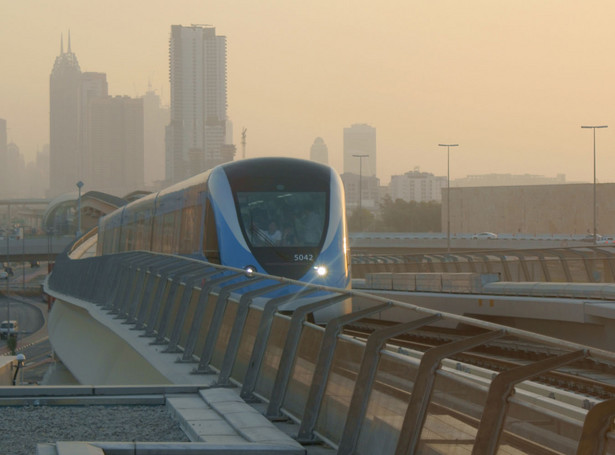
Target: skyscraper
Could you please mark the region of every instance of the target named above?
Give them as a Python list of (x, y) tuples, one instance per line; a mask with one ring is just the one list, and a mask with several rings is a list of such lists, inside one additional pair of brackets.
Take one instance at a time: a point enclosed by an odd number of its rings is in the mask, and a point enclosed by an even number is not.
[(166, 131), (166, 179), (170, 182), (177, 182), (223, 162), (232, 160), (235, 149), (225, 144), (227, 113), (226, 51), (226, 37), (215, 35), (215, 27), (196, 25), (188, 26), (175, 25), (171, 26), (170, 49), (171, 118)]
[(314, 142), (310, 149), (310, 160), (324, 164), (328, 164), (328, 150), (327, 146), (324, 141), (321, 137), (317, 137)]
[(84, 72), (81, 76), (80, 107), (80, 113), (79, 117), (80, 121), (80, 150), (79, 157), (80, 161), (79, 166), (79, 180), (83, 181), (91, 190), (92, 177), (96, 170), (93, 167), (93, 158), (88, 135), (90, 130), (90, 115), (89, 110), (91, 102), (99, 97), (108, 97), (108, 85), (105, 73), (91, 72)]
[[(376, 137), (376, 129), (366, 124), (354, 124), (349, 128), (344, 128), (343, 143), (344, 152), (343, 159), (343, 165), (344, 173), (351, 173), (369, 177), (376, 176), (377, 172), (376, 164), (377, 160)], [(367, 157), (361, 158), (355, 157), (352, 155), (368, 155)]]
[(146, 93), (143, 97), (144, 123), (144, 144), (145, 162), (144, 176), (146, 185), (150, 185), (156, 188), (157, 182), (159, 183), (165, 180), (165, 128), (169, 121), (169, 106), (161, 106), (160, 96), (150, 89)]
[(144, 139), (143, 116), (143, 100), (122, 96), (110, 97), (112, 96), (93, 98), (89, 104), (89, 125), (87, 135), (89, 139), (89, 148), (92, 158), (92, 176), (87, 188), (99, 190), (120, 196), (142, 188), (144, 179)]
[(79, 128), (80, 118), (80, 112), (81, 70), (75, 54), (71, 51), (70, 35), (68, 36), (68, 50), (64, 53), (63, 40), (61, 40), (60, 54), (56, 59), (50, 77), (50, 185), (49, 196), (56, 196), (64, 192), (73, 191), (76, 183), (81, 179), (80, 132)]

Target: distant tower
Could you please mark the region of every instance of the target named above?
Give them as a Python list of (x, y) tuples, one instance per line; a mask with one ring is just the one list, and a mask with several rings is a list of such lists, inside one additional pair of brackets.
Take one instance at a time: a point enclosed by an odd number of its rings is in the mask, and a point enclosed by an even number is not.
[(160, 96), (150, 88), (143, 97), (144, 125), (144, 166), (145, 164), (144, 176), (146, 185), (152, 185), (156, 186), (156, 182), (162, 182), (165, 178), (165, 128), (168, 124), (170, 119), (168, 106), (161, 106)]
[(50, 77), (50, 185), (49, 196), (53, 197), (64, 192), (74, 191), (76, 182), (80, 180), (80, 173), (81, 159), (79, 154), (80, 146), (80, 106), (81, 72), (76, 56), (71, 49), (70, 34), (69, 32), (67, 53), (63, 48), (63, 37), (61, 41), (60, 54), (56, 59)]
[(171, 118), (166, 131), (166, 179), (175, 183), (230, 159), (234, 154), (234, 148), (225, 143), (227, 115), (227, 78), (226, 37), (215, 35), (215, 27), (198, 25), (187, 26), (173, 25), (171, 29), (170, 48)]
[(108, 96), (108, 85), (105, 73), (89, 72), (83, 72), (81, 76), (80, 111), (79, 120), (80, 118), (80, 151), (79, 155), (80, 159), (79, 168), (79, 180), (84, 182), (91, 189), (92, 177), (95, 171), (93, 167), (93, 159), (89, 136), (91, 117), (89, 111), (90, 106), (93, 100), (102, 97)]
[[(377, 172), (376, 164), (377, 160), (376, 137), (376, 129), (366, 124), (354, 124), (349, 128), (344, 128), (343, 145), (344, 149), (343, 164), (344, 173), (352, 173), (357, 175), (361, 174), (368, 177), (376, 176)], [(363, 160), (362, 169), (360, 169), (360, 159), (352, 155), (370, 155)]]
[(88, 135), (90, 142), (89, 147), (91, 151), (93, 175), (88, 188), (104, 191), (118, 196), (122, 196), (136, 189), (142, 188), (144, 179), (144, 156), (143, 99), (124, 96), (94, 98), (89, 105), (90, 121)]
[(328, 165), (328, 150), (327, 146), (324, 141), (321, 137), (317, 137), (314, 142), (310, 149), (310, 160), (324, 164)]

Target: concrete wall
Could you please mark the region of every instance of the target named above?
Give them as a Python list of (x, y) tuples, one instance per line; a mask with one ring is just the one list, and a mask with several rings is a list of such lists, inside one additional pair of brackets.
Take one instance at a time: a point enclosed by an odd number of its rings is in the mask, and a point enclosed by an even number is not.
[(12, 381), (14, 373), (14, 365), (16, 366), (16, 356), (0, 356), (0, 386), (7, 386), (12, 385)]
[[(560, 185), (511, 186), (489, 187), (451, 188), (450, 201), (451, 233), (460, 233), (488, 231), (500, 233), (555, 234), (578, 234), (593, 233), (593, 184), (565, 184)], [(597, 228), (598, 232), (604, 234), (615, 234), (615, 183), (596, 184)], [(442, 226), (446, 226), (448, 210), (446, 205), (447, 199), (444, 195), (442, 209)]]
[[(56, 299), (49, 316), (48, 323), (48, 331), (56, 354), (81, 384), (111, 385), (122, 384), (126, 385), (133, 384), (147, 385), (152, 384), (167, 384), (171, 382), (158, 371), (140, 354), (131, 345), (129, 341), (123, 339), (114, 332), (93, 317), (87, 310)], [(91, 358), (97, 359), (94, 363)]]

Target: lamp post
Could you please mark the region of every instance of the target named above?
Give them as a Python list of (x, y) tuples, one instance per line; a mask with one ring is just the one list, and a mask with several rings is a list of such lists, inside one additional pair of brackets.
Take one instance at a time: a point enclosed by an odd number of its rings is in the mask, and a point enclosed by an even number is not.
[(456, 147), (460, 144), (437, 144), (442, 147), (447, 147), (447, 252), (450, 253), (450, 147)]
[(25, 293), (25, 229), (23, 225), (21, 228), (22, 249), (22, 289)]
[(360, 231), (362, 231), (362, 159), (370, 156), (367, 154), (354, 154), (351, 156), (359, 158), (360, 163), (359, 186), (359, 223)]
[(607, 128), (607, 125), (600, 125), (598, 126), (581, 126), (581, 128), (589, 128), (593, 129), (593, 244), (596, 245), (597, 243), (597, 209), (596, 186), (596, 128)]
[(76, 235), (76, 239), (81, 237), (81, 189), (83, 185), (84, 185), (82, 181), (79, 181), (75, 184), (78, 188), (78, 210), (77, 208), (78, 214), (77, 212), (78, 218), (78, 223)]
[[(10, 267), (9, 242), (11, 229), (10, 217), (11, 207), (12, 205), (8, 204), (6, 239), (6, 244), (7, 248), (6, 253), (6, 270), (8, 274)], [(10, 275), (6, 276), (6, 286), (7, 308), (7, 323), (10, 324), (10, 295), (9, 297), (10, 289), (9, 283)], [(9, 341), (10, 325), (7, 329), (7, 345)]]

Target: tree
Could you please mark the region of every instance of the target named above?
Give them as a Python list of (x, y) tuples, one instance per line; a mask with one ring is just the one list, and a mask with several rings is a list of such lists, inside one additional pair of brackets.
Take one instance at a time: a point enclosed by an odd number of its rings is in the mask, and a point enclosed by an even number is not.
[(347, 216), (348, 230), (351, 232), (372, 231), (374, 230), (375, 218), (374, 214), (368, 210), (363, 207), (360, 212), (358, 206)]
[(387, 195), (382, 201), (380, 205), (380, 227), (382, 231), (389, 232), (441, 232), (441, 204), (434, 201), (426, 202), (406, 201), (399, 199), (392, 201), (391, 197)]

